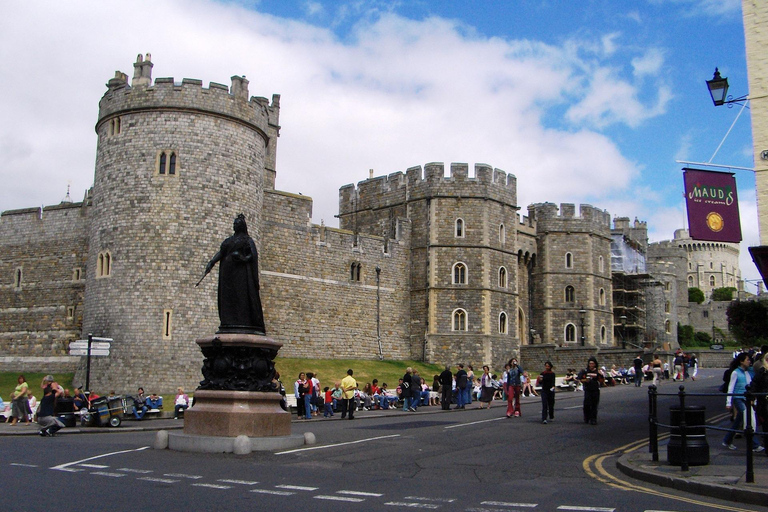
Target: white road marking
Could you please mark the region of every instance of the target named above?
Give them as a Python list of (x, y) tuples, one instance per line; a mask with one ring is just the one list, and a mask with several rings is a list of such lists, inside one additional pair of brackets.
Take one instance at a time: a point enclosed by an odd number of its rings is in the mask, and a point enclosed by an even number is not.
[(307, 448), (303, 448), (291, 450), (280, 452), (276, 452), (275, 455), (289, 454), (298, 452), (322, 449), (361, 443), (367, 442), (375, 440), (391, 438), (400, 437), (400, 434), (382, 436), (360, 440), (343, 443), (328, 445), (316, 446)]
[(439, 508), (439, 505), (432, 504), (426, 503), (401, 502), (386, 502), (385, 505), (394, 506), (398, 506), (416, 508), (422, 508), (435, 509)]
[(34, 468), (38, 467), (38, 465), (31, 464), (17, 463), (10, 463), (11, 466), (25, 467), (29, 467)]
[(242, 485), (254, 485), (260, 483), (257, 481), (245, 481), (241, 480), (225, 479), (217, 479), (218, 482), (235, 484)]
[(120, 471), (129, 473), (148, 474), (153, 472), (153, 470), (134, 469), (132, 468), (118, 468), (117, 471)]
[(202, 476), (198, 475), (191, 475), (176, 473), (171, 473), (169, 474), (164, 474), (163, 476), (175, 478), (198, 479), (204, 478)]
[(97, 472), (92, 472), (89, 474), (111, 477), (116, 478), (123, 477), (127, 476), (123, 473), (118, 473), (99, 471), (95, 471)]
[(508, 509), (492, 508), (476, 508), (472, 507), (474, 508), (468, 508), (467, 507), (466, 512), (506, 512), (507, 510)]
[(615, 508), (588, 507), (586, 507), (562, 505), (557, 508), (557, 510), (585, 511), (590, 512), (614, 512)]
[(423, 497), (411, 496), (407, 496), (403, 499), (409, 500), (424, 501), (430, 501), (450, 503), (451, 503), (457, 500), (454, 499), (448, 498), (435, 498)]
[(533, 508), (537, 506), (537, 504), (523, 503), (502, 502), (496, 501), (483, 501), (480, 505), (486, 505), (508, 507)]
[(105, 469), (110, 467), (108, 465), (88, 464), (83, 463), (85, 464), (80, 464), (80, 466), (88, 468), (99, 469)]
[[(57, 468), (58, 470), (68, 472), (73, 472), (73, 473), (77, 472), (81, 472), (85, 471), (84, 469), (72, 468), (66, 467), (68, 468)], [(55, 468), (50, 468), (53, 469)]]
[(211, 488), (218, 489), (230, 489), (233, 487), (231, 486), (224, 485), (205, 483), (193, 483), (192, 486)]
[(296, 494), (295, 492), (283, 491), (264, 489), (254, 489), (249, 492), (267, 494), (269, 494), (285, 496), (288, 496)]
[(564, 407), (563, 410), (578, 409), (583, 408), (582, 404), (577, 406)]
[(138, 480), (153, 482), (166, 483), (176, 483), (180, 481), (178, 480), (168, 479), (155, 477), (139, 477)]
[(83, 471), (78, 469), (71, 469), (70, 466), (83, 464), (82, 463), (101, 458), (119, 454), (141, 451), (151, 448), (147, 446), (136, 449), (124, 450), (102, 454), (84, 459), (63, 464), (52, 467), (49, 469), (74, 472), (79, 471)]
[(366, 499), (341, 496), (325, 495), (317, 495), (312, 498), (318, 499), (338, 501), (353, 502), (364, 502)]
[(295, 490), (310, 491), (314, 491), (319, 489), (316, 487), (297, 486), (295, 485), (282, 484), (280, 485), (276, 485), (275, 487), (279, 488)]
[(462, 427), (474, 425), (484, 423), (496, 421), (506, 419), (506, 417), (498, 417), (500, 418), (495, 418), (491, 419), (483, 420), (472, 422), (453, 425), (447, 426), (443, 428), (445, 429), (449, 429)]
[(341, 494), (357, 496), (378, 497), (380, 497), (384, 495), (380, 493), (374, 493), (357, 491), (345, 490), (340, 490), (335, 492), (338, 494)]

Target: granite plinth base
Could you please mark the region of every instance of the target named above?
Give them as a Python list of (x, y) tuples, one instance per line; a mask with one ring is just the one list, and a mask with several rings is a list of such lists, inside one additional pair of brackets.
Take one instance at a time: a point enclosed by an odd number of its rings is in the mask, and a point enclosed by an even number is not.
[[(168, 448), (177, 451), (201, 453), (235, 453), (237, 437), (205, 436), (174, 432), (168, 432)], [(303, 435), (297, 433), (296, 435), (250, 438), (250, 451), (271, 451), (298, 448), (305, 444), (305, 439)], [(242, 451), (239, 453), (248, 453)]]
[(232, 438), (243, 435), (251, 438), (282, 437), (291, 436), (291, 415), (280, 407), (281, 395), (275, 392), (225, 391), (221, 390), (196, 390), (195, 395), (195, 404), (185, 412), (184, 435)]

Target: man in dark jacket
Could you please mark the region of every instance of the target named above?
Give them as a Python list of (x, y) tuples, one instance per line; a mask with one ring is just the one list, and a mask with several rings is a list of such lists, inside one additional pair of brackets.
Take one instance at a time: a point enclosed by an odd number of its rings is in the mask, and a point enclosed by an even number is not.
[(402, 391), (401, 396), (404, 402), (403, 411), (407, 411), (416, 410), (411, 408), (412, 392), (412, 368), (408, 367), (405, 374), (402, 379), (401, 387)]
[(643, 365), (642, 352), (633, 361), (633, 365), (635, 373), (634, 379), (634, 383), (636, 387), (641, 387), (643, 379), (643, 373), (642, 369)]
[(450, 370), (450, 365), (445, 365), (445, 370), (439, 375), (439, 380), (441, 387), (441, 404), (442, 410), (449, 410), (451, 401), (452, 393), (453, 376)]
[(456, 409), (465, 409), (464, 398), (464, 391), (468, 383), (468, 376), (463, 364), (458, 364), (458, 370), (456, 374), (457, 400), (457, 404)]

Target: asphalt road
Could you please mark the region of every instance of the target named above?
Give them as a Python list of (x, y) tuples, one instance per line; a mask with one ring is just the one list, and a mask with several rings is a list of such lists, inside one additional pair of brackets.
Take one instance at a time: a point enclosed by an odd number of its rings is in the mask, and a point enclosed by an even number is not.
[[(321, 419), (293, 424), (293, 433), (314, 432), (319, 443), (300, 450), (244, 456), (191, 454), (150, 449), (154, 432), (58, 436), (54, 439), (24, 436), (0, 438), (0, 492), (7, 510), (158, 510), (169, 511), (210, 510), (381, 510), (412, 509), (486, 511), (532, 510), (537, 511), (660, 511), (767, 510), (673, 491), (634, 481), (616, 471), (614, 458), (620, 448), (630, 449), (647, 439), (648, 387), (621, 386), (603, 389), (598, 426), (583, 424), (580, 393), (558, 393), (554, 423), (540, 424), (540, 402), (535, 398), (524, 399), (522, 418), (506, 419), (500, 402), (491, 411), (471, 409), (455, 412), (396, 414), (381, 411), (376, 417), (347, 421)], [(685, 382), (688, 392), (715, 392), (722, 370), (703, 371), (700, 380)], [(706, 405), (708, 417), (724, 413), (724, 397), (689, 397), (687, 405)], [(661, 422), (667, 422), (669, 405), (677, 398), (660, 397)], [(676, 392), (678, 384), (664, 382), (661, 392)]]

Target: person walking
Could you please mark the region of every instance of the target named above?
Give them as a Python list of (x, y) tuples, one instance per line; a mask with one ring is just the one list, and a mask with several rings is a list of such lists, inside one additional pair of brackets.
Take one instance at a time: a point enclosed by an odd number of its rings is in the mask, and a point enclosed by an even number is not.
[(464, 401), (465, 405), (470, 405), (473, 400), (472, 395), (475, 381), (475, 377), (472, 365), (468, 363), (467, 368), (467, 375), (468, 385), (466, 386), (464, 391), (465, 393)]
[(662, 369), (662, 362), (658, 355), (654, 353), (653, 359), (651, 365), (651, 369), (653, 376), (652, 386), (658, 386), (662, 377), (663, 370)]
[(590, 357), (586, 368), (579, 373), (578, 379), (582, 382), (584, 391), (583, 411), (584, 417), (584, 422), (593, 425), (597, 425), (597, 415), (600, 397), (600, 386), (604, 383), (605, 379), (603, 372), (599, 369), (597, 361), (595, 357)]
[(483, 373), (480, 379), (480, 388), (481, 390), (479, 400), (481, 403), (479, 407), (480, 409), (485, 408), (490, 409), (494, 394), (495, 393), (494, 382), (490, 373), (489, 366), (485, 365), (483, 367)]
[[(738, 365), (731, 373), (727, 391), (726, 407), (733, 417), (733, 421), (730, 429), (723, 438), (722, 445), (731, 450), (736, 450), (737, 448), (732, 442), (737, 430), (742, 430), (745, 424), (746, 410), (746, 399), (745, 395), (747, 386), (751, 384), (752, 379), (749, 370), (751, 363), (748, 353), (744, 352), (736, 357)], [(764, 451), (764, 448), (758, 443), (758, 435), (752, 438), (752, 451), (756, 453)], [(751, 421), (752, 428), (756, 429), (756, 423), (753, 410)]]
[(521, 391), (521, 378), (524, 372), (523, 368), (519, 366), (516, 358), (513, 358), (508, 362), (509, 368), (507, 372), (507, 378), (506, 382), (507, 386), (507, 404), (508, 402), (506, 417), (509, 418), (513, 416), (520, 417), (521, 413), (520, 399)]
[(642, 369), (643, 365), (642, 352), (633, 360), (633, 366), (635, 374), (634, 377), (634, 381), (635, 387), (642, 387), (643, 375)]
[(549, 361), (544, 362), (544, 371), (537, 377), (537, 385), (541, 387), (542, 415), (542, 423), (545, 424), (554, 419), (555, 389), (555, 384), (556, 376), (553, 370), (553, 364)]
[(695, 381), (698, 374), (698, 362), (696, 356), (693, 352), (690, 356), (689, 363), (688, 363), (691, 370), (690, 376), (693, 381)]
[(442, 410), (449, 410), (451, 402), (453, 377), (450, 367), (451, 366), (446, 364), (444, 371), (440, 374), (439, 378), (441, 394), (441, 406)]
[(354, 419), (355, 402), (354, 398), (357, 385), (356, 381), (353, 377), (353, 370), (348, 368), (347, 376), (343, 378), (341, 382), (342, 398), (342, 408), (341, 419), (345, 419), (348, 414), (350, 420)]

